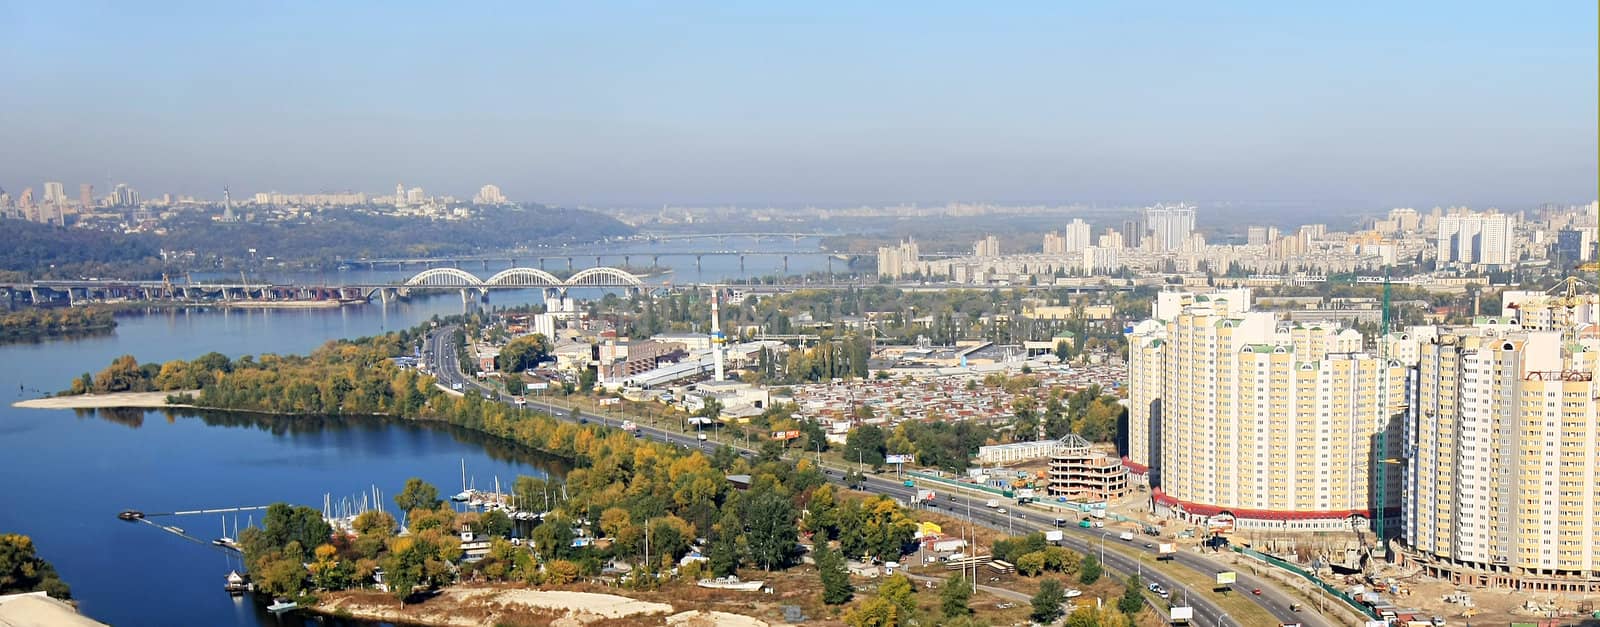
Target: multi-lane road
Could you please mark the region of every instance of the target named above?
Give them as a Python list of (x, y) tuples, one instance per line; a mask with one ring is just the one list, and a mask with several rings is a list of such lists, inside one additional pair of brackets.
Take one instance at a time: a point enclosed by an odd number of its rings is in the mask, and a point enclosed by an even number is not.
[[(1064, 529), (1064, 545), (1082, 553), (1100, 555), (1106, 567), (1123, 574), (1139, 573), (1146, 582), (1157, 582), (1173, 593), (1181, 593), (1186, 603), (1194, 608), (1194, 624), (1203, 627), (1256, 627), (1226, 613), (1213, 597), (1219, 594), (1241, 595), (1262, 607), (1283, 623), (1297, 623), (1311, 627), (1331, 627), (1337, 624), (1307, 608), (1297, 612), (1290, 609), (1294, 598), (1276, 586), (1239, 572), (1237, 582), (1224, 592), (1188, 586), (1158, 569), (1155, 548), (1140, 534), (1131, 543), (1118, 539), (1117, 532), (1102, 528), (1079, 528), (1073, 520)], [(955, 517), (964, 518), (991, 528), (1017, 534), (1054, 529), (1055, 514), (1032, 508), (986, 508), (990, 495), (950, 492), (943, 489), (932, 505)], [(463, 374), (458, 366), (453, 325), (431, 331), (425, 339), (426, 361), (434, 377), (448, 389), (482, 393), (493, 398), (494, 390)], [(725, 442), (701, 441), (697, 432), (668, 429), (636, 422), (639, 436), (687, 448), (719, 446)], [(906, 486), (901, 482), (867, 473), (863, 490), (888, 495), (907, 503), (914, 502), (917, 488)], [(1233, 569), (1191, 552), (1178, 552), (1173, 561), (1210, 579), (1216, 571)], [(572, 408), (529, 397), (526, 407), (564, 420), (574, 418)], [(575, 418), (605, 426), (621, 426), (621, 420), (580, 410)], [(845, 469), (823, 465), (830, 482), (845, 484)], [(728, 441), (727, 445), (748, 456), (756, 451)]]

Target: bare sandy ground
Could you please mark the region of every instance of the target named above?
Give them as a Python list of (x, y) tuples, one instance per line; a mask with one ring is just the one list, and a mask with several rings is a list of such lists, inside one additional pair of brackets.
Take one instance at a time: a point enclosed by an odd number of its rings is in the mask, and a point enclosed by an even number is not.
[(499, 618), (530, 613), (537, 613), (561, 616), (560, 624), (581, 625), (598, 620), (626, 618), (642, 619), (647, 616), (667, 614), (674, 609), (668, 604), (643, 601), (607, 594), (552, 590), (472, 588), (447, 588), (434, 598), (403, 608), (386, 598), (375, 600), (351, 597), (334, 598), (318, 606), (318, 610), (332, 613), (343, 611), (360, 618), (464, 627), (496, 623)]
[(78, 614), (76, 608), (65, 602), (30, 593), (0, 597), (0, 627), (105, 627), (105, 624)]
[(752, 617), (716, 611), (693, 610), (680, 613), (667, 617), (666, 622), (668, 626), (685, 627), (769, 627), (768, 623)]
[(169, 405), (166, 401), (167, 396), (175, 394), (198, 394), (198, 390), (186, 392), (131, 392), (104, 394), (92, 394), (31, 399), (13, 403), (13, 407), (24, 408), (49, 409), (149, 408), (180, 407), (184, 405)]

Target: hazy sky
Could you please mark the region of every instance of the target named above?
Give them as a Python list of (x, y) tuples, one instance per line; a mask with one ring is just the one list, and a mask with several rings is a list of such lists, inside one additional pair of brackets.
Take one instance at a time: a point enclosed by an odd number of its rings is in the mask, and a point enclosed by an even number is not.
[(79, 182), (129, 181), (148, 195), (168, 191), (216, 196), (226, 182), (239, 194), (257, 191), (391, 190), (397, 181), (463, 197), (492, 181), (514, 198), (569, 204), (654, 206), (664, 203), (825, 203), (972, 200), (1016, 201), (1283, 200), (1356, 208), (1591, 200), (1597, 187), (1597, 16), (1594, 2), (1229, 2), (1224, 9), (1205, 2), (877, 3), (543, 3), (48, 2), (0, 0), (0, 185), (12, 191), (60, 179), (74, 195)]

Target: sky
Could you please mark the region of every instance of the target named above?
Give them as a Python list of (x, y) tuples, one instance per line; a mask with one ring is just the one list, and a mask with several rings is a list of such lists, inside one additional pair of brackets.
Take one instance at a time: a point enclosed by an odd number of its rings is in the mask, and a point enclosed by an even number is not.
[(225, 184), (240, 192), (391, 191), (397, 183), (465, 197), (492, 182), (513, 199), (588, 206), (876, 204), (895, 202), (1288, 202), (1333, 209), (1587, 202), (1597, 195), (1597, 19), (1595, 2), (880, 2), (472, 2), (0, 2), (0, 185), (13, 192), (59, 179), (75, 195), (79, 183), (128, 182), (148, 196), (165, 192), (217, 197)]

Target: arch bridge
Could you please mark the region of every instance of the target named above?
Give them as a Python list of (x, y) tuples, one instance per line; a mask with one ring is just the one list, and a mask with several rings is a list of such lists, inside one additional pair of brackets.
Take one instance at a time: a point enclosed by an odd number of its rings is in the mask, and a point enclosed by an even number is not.
[(374, 291), (385, 300), (397, 291), (421, 288), (460, 289), (465, 300), (475, 293), (483, 293), (495, 289), (545, 289), (548, 293), (564, 296), (569, 288), (624, 288), (631, 291), (641, 288), (645, 285), (639, 277), (621, 269), (610, 267), (594, 267), (577, 272), (564, 280), (542, 269), (523, 267), (510, 268), (496, 273), (487, 279), (481, 279), (476, 275), (458, 268), (443, 267), (424, 270), (411, 277), (399, 286), (379, 288)]

